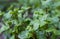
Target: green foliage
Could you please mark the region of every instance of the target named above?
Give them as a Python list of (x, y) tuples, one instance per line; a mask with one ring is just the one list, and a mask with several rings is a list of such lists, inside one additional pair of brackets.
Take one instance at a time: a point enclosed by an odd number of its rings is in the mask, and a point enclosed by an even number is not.
[(9, 36), (6, 35), (6, 39), (56, 39), (58, 35), (59, 37), (60, 35), (60, 0), (19, 0), (19, 3), (14, 4), (14, 3), (10, 5), (10, 7), (5, 10), (7, 11), (0, 11), (0, 17), (2, 20), (4, 24), (3, 24), (1, 29), (0, 27), (0, 33), (4, 32), (2, 33), (7, 34), (6, 33), (11, 36), (7, 37)]

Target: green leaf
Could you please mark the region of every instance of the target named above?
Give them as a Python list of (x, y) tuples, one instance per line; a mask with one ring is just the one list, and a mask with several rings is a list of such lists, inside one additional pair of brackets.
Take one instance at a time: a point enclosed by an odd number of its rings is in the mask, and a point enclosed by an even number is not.
[(0, 28), (0, 32), (1, 34), (4, 30), (5, 31), (9, 29), (9, 26), (2, 25), (1, 30)]
[(31, 21), (32, 26), (33, 24), (33, 29), (36, 30), (39, 28), (39, 20), (35, 19), (37, 20)]
[(17, 36), (21, 39), (25, 39), (29, 37), (28, 36), (29, 32), (27, 31), (23, 31)]
[(15, 39), (14, 36), (14, 35), (9, 38), (11, 39)]
[(37, 37), (37, 39), (46, 39), (46, 37), (44, 35), (44, 31), (36, 31)]
[(60, 35), (60, 30), (54, 30), (54, 34), (56, 35)]
[(45, 15), (40, 18), (39, 17), (40, 23), (40, 27), (44, 26), (44, 25), (48, 23), (44, 20), (48, 20), (47, 19), (48, 14), (46, 15)]

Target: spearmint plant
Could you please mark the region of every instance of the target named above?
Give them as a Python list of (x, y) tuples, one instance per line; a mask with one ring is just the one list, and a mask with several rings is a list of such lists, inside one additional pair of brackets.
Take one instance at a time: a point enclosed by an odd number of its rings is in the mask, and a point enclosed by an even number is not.
[(0, 33), (3, 33), (4, 34), (6, 39), (59, 39), (60, 37), (60, 0), (17, 0), (20, 2), (16, 3), (10, 4), (9, 8), (6, 9), (6, 11), (2, 11), (1, 9), (0, 13), (0, 17), (2, 22), (0, 23), (2, 23), (2, 27), (0, 29)]

